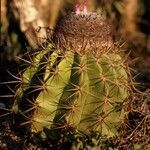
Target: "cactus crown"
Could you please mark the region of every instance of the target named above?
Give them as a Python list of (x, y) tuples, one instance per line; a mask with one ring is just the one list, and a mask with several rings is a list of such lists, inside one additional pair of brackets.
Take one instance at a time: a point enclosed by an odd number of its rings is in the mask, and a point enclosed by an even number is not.
[(85, 51), (86, 52), (90, 50), (93, 51), (95, 50), (100, 52), (106, 48), (112, 47), (113, 43), (113, 36), (112, 38), (113, 31), (113, 27), (111, 23), (107, 21), (105, 17), (100, 14), (98, 14), (89, 12), (85, 14), (80, 14), (72, 13), (62, 18), (58, 23), (55, 30), (53, 40), (54, 38), (54, 43), (56, 44), (58, 48), (62, 48), (71, 49), (76, 51), (81, 52)]

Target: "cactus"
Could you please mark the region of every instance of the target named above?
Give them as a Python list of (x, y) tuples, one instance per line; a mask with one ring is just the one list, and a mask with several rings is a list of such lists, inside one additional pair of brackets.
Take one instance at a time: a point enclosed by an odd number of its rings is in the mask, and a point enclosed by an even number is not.
[(122, 58), (118, 49), (113, 45), (112, 34), (112, 26), (104, 17), (95, 13), (77, 14), (73, 13), (60, 20), (56, 28), (53, 38), (54, 44), (49, 44), (46, 49), (39, 52), (32, 61), (30, 66), (24, 72), (20, 81), (21, 84), (15, 95), (15, 102), (13, 106), (14, 112), (18, 114), (16, 118), (19, 116), (24, 120), (18, 123), (27, 127), (30, 132), (43, 132), (45, 128), (49, 129), (50, 131), (54, 131), (71, 127), (79, 131), (87, 134), (91, 131), (97, 131), (104, 135), (111, 137), (118, 134), (119, 123), (123, 117), (121, 116), (123, 102), (129, 95), (128, 75), (127, 68)]

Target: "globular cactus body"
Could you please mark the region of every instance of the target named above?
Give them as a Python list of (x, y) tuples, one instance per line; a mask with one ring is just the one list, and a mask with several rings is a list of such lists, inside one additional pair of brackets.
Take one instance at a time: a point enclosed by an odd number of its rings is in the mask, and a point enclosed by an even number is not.
[[(60, 22), (57, 28), (58, 29), (55, 33), (54, 40), (57, 48), (53, 48), (50, 44), (44, 52), (42, 51), (37, 55), (32, 63), (32, 66), (24, 72), (22, 84), (16, 94), (16, 99), (13, 109), (19, 114), (23, 116), (26, 120), (24, 124), (28, 124), (31, 132), (38, 132), (42, 131), (46, 128), (53, 130), (63, 128), (72, 127), (82, 132), (87, 133), (91, 131), (98, 131), (103, 135), (112, 136), (117, 135), (118, 125), (120, 121), (123, 102), (129, 95), (128, 84), (128, 75), (123, 61), (117, 50), (110, 47), (110, 43), (112, 43), (112, 39), (110, 35), (110, 27), (107, 23), (109, 30), (105, 31), (101, 31), (101, 36), (96, 39), (96, 42), (97, 48), (94, 44), (94, 38), (90, 41), (90, 36), (92, 33), (92, 28), (84, 30), (90, 30), (88, 37), (85, 40), (89, 38), (88, 45), (84, 47), (84, 51), (80, 50), (81, 44), (75, 45), (78, 35), (80, 39), (81, 32), (77, 33), (77, 29), (73, 30), (74, 35), (77, 35), (74, 41), (70, 40), (72, 35), (63, 27), (63, 23), (66, 24), (68, 17), (64, 22)], [(79, 29), (78, 23), (88, 19), (93, 18), (92, 14), (88, 15), (88, 17), (84, 15), (80, 17), (74, 14), (70, 17), (75, 17), (75, 28), (78, 26)], [(98, 17), (94, 19), (99, 23), (101, 18)], [(100, 24), (106, 24), (104, 19)], [(90, 42), (92, 42), (91, 46), (90, 48)], [(107, 44), (109, 41), (109, 47)]]

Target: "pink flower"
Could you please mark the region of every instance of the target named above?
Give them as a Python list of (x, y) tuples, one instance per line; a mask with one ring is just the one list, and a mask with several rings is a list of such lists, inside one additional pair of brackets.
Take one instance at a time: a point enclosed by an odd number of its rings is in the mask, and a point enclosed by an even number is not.
[(81, 6), (82, 5), (76, 4), (75, 8), (75, 12), (76, 14), (80, 14), (80, 10)]
[(75, 7), (75, 13), (78, 14), (86, 14), (87, 12), (87, 1), (85, 0), (84, 2), (80, 4), (76, 4)]

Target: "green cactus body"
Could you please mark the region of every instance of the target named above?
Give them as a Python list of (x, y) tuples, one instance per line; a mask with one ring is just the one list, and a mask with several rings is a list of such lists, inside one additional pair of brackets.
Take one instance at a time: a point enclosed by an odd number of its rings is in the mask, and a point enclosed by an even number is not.
[(16, 106), (17, 107), (19, 99), (21, 98), (24, 91), (29, 88), (33, 78), (34, 74), (39, 71), (41, 67), (42, 68), (40, 65), (42, 64), (40, 62), (44, 54), (48, 53), (49, 51), (49, 49), (50, 51), (52, 47), (50, 44), (47, 48), (47, 49), (37, 53), (35, 57), (32, 59), (34, 60), (26, 61), (30, 64), (28, 68), (26, 69), (22, 75), (22, 77), (20, 79), (20, 83), (21, 83), (20, 87), (17, 91), (16, 93), (16, 97), (17, 101), (16, 100), (13, 106), (13, 110), (16, 111), (17, 111), (16, 108), (17, 110)]
[[(99, 58), (95, 58), (93, 54), (87, 53), (82, 55), (76, 52), (71, 51), (67, 51), (64, 57), (62, 57), (62, 54), (56, 55), (57, 51), (54, 51), (55, 55), (57, 58), (53, 64), (54, 65), (47, 63), (42, 73), (44, 78), (39, 79), (32, 92), (32, 84), (28, 83), (28, 89), (22, 91), (22, 93), (19, 97), (19, 103), (17, 99), (16, 104), (18, 104), (18, 111), (25, 116), (27, 115), (30, 120), (29, 122), (31, 126), (31, 131), (36, 132), (42, 131), (44, 128), (55, 129), (59, 128), (63, 128), (63, 126), (70, 126), (78, 129), (79, 131), (87, 133), (92, 130), (100, 131), (103, 135), (114, 136), (117, 132), (118, 126), (120, 119), (120, 115), (123, 102), (128, 96), (128, 90), (126, 84), (128, 79), (126, 71), (122, 65), (122, 61), (119, 55), (114, 53), (102, 54)], [(30, 95), (34, 94), (40, 86), (40, 90), (37, 95), (33, 100)], [(25, 104), (31, 106), (24, 109)], [(53, 54), (47, 59), (52, 60)], [(57, 63), (59, 57), (62, 60)], [(28, 115), (30, 111), (32, 112), (29, 117)], [(29, 93), (24, 92), (29, 89)], [(23, 89), (20, 87), (19, 92)], [(31, 78), (35, 78), (34, 74)], [(54, 63), (58, 64), (55, 67)], [(30, 82), (32, 80), (27, 80)]]
[[(54, 36), (54, 40), (57, 48), (53, 48), (49, 45), (44, 53), (42, 50), (35, 58), (30, 67), (23, 74), (24, 81), (16, 93), (16, 100), (14, 106), (16, 112), (25, 118), (25, 122), (21, 122), (21, 124), (28, 124), (30, 132), (42, 132), (46, 128), (52, 131), (72, 127), (81, 132), (88, 133), (91, 131), (99, 131), (102, 135), (106, 135), (110, 137), (117, 135), (119, 123), (121, 119), (121, 114), (123, 102), (129, 95), (129, 90), (127, 84), (128, 80), (128, 76), (124, 62), (116, 49), (111, 50), (110, 46), (108, 47), (105, 45), (97, 48), (98, 53), (96, 53), (96, 48), (93, 43), (91, 47), (89, 45), (82, 50), (78, 50), (80, 46), (76, 46), (74, 41), (70, 41), (70, 34), (66, 35), (66, 43), (65, 48), (57, 43), (62, 42), (64, 46), (65, 41), (63, 41), (61, 32), (65, 33), (65, 26), (62, 21), (60, 24), (63, 28), (55, 33), (57, 34), (57, 40)], [(110, 34), (111, 33), (110, 28), (108, 31), (104, 30), (98, 32), (104, 32), (109, 41), (109, 46), (112, 41)], [(73, 16), (76, 19), (75, 24), (79, 22), (85, 21), (86, 16), (79, 17), (75, 15)], [(100, 36), (100, 44), (105, 44), (106, 41)], [(98, 21), (96, 25), (101, 21), (101, 17), (98, 17)], [(93, 19), (96, 20), (91, 14), (88, 17)], [(92, 30), (90, 27), (90, 35), (92, 34)], [(68, 20), (64, 20), (65, 24)], [(94, 42), (94, 39), (91, 40)]]

